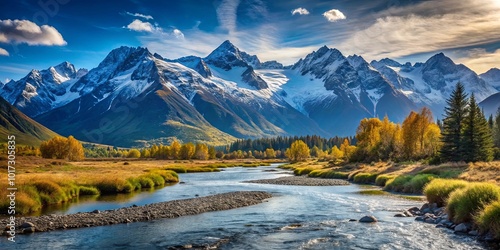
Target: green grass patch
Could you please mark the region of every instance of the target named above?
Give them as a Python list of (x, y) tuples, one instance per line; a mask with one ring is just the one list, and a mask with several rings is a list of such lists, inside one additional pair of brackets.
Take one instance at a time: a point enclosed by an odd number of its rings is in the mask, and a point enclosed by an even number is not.
[(311, 172), (315, 170), (314, 169), (305, 167), (306, 168), (296, 168), (294, 171), (294, 175), (299, 176), (303, 175), (307, 175)]
[(388, 195), (389, 193), (385, 192), (387, 191), (379, 190), (375, 190), (371, 189), (373, 190), (364, 190), (358, 191), (359, 194), (368, 195)]
[(384, 187), (388, 181), (393, 179), (397, 177), (392, 175), (387, 175), (383, 174), (382, 175), (378, 175), (375, 180), (375, 185), (379, 186)]
[(377, 179), (378, 174), (372, 173), (358, 173), (353, 177), (353, 181), (354, 183), (363, 184), (368, 184), (375, 183), (376, 177)]
[(154, 181), (146, 176), (142, 175), (136, 178), (139, 183), (140, 183), (142, 189), (143, 188), (153, 188), (155, 185)]
[(108, 194), (125, 193), (129, 193), (136, 189), (135, 188), (131, 183), (126, 180), (117, 178), (102, 178), (104, 179), (99, 179), (94, 182), (91, 186), (94, 186), (99, 190), (101, 194)]
[(449, 216), (455, 223), (472, 222), (474, 216), (481, 211), (484, 207), (493, 202), (500, 200), (500, 187), (494, 184), (488, 183), (472, 183), (464, 188), (458, 189), (452, 192), (449, 197), (446, 208)]
[(80, 186), (79, 189), (79, 195), (98, 195), (100, 194), (99, 190), (95, 187), (84, 186)]
[(165, 182), (165, 179), (160, 175), (156, 173), (149, 173), (144, 176), (152, 180), (154, 184), (154, 186), (164, 186)]
[(168, 170), (173, 171), (177, 173), (187, 173), (187, 169), (185, 167), (181, 166), (167, 166), (169, 167), (165, 167), (164, 170)]
[(439, 179), (435, 179), (426, 185), (423, 192), (427, 199), (429, 203), (436, 203), (440, 207), (444, 206), (449, 197), (452, 192), (458, 189), (465, 188), (469, 183), (465, 181), (461, 180)]
[(405, 193), (417, 194), (421, 194), (426, 184), (437, 177), (435, 175), (427, 174), (418, 174), (416, 175), (406, 175), (398, 176), (393, 179), (387, 180), (385, 185), (384, 190), (389, 191)]
[(486, 232), (490, 230), (496, 239), (500, 239), (500, 201), (496, 201), (492, 203), (484, 207), (484, 208), (475, 218), (476, 223), (482, 232)]

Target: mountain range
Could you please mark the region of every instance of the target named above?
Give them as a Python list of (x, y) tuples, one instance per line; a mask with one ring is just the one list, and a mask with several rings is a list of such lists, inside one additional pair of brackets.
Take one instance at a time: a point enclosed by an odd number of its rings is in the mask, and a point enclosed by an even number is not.
[(146, 146), (152, 143), (168, 143), (173, 139), (222, 145), (239, 138), (252, 138), (285, 135), (298, 135), (315, 134), (323, 136), (354, 135), (360, 120), (367, 117), (382, 117), (386, 115), (393, 121), (400, 122), (413, 110), (426, 106), (430, 107), (436, 117), (440, 118), (444, 110), (445, 102), (458, 81), (462, 82), (469, 93), (473, 92), (479, 101), (485, 100), (485, 112), (496, 112), (495, 107), (500, 105), (496, 93), (500, 91), (500, 70), (494, 68), (480, 76), (462, 64), (456, 64), (442, 53), (436, 54), (423, 63), (401, 63), (388, 58), (368, 63), (361, 55), (344, 56), (339, 50), (323, 46), (292, 65), (285, 66), (275, 61), (261, 62), (257, 56), (246, 53), (235, 46), (230, 41), (226, 41), (204, 58), (188, 56), (177, 59), (167, 59), (144, 48), (121, 47), (113, 50), (96, 68), (89, 70), (76, 70), (72, 64), (65, 62), (45, 70), (32, 70), (25, 78), (0, 85), (0, 96), (35, 120), (62, 135), (73, 135), (81, 140), (119, 146)]

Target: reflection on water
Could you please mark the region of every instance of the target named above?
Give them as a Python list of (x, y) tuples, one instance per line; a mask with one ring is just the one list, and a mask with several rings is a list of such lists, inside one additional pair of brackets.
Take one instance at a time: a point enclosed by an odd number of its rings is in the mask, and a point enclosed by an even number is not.
[[(276, 166), (256, 168), (231, 168), (219, 173), (204, 173), (179, 175), (184, 184), (180, 184), (150, 192), (136, 194), (124, 201), (80, 201), (66, 211), (90, 211), (94, 209), (112, 208), (134, 204), (138, 205), (161, 201), (194, 197), (197, 194), (201, 196), (217, 193), (242, 190), (260, 190), (273, 193), (274, 197), (261, 204), (227, 211), (213, 212), (192, 216), (146, 222), (70, 230), (19, 236), (16, 248), (25, 249), (47, 246), (56, 249), (162, 249), (178, 245), (214, 243), (221, 239), (228, 239), (227, 243), (222, 245), (221, 249), (424, 249), (485, 249), (471, 238), (459, 236), (430, 224), (415, 222), (413, 218), (394, 218), (394, 214), (404, 209), (414, 206), (421, 206), (421, 202), (386, 196), (363, 195), (358, 192), (362, 190), (359, 185), (324, 187), (283, 186), (249, 183), (242, 183), (241, 181), (283, 176), (284, 171), (274, 172), (266, 172)], [(370, 213), (379, 219), (379, 223), (367, 224), (349, 221), (351, 219), (358, 219)], [(4, 245), (6, 241), (0, 241), (0, 249), (5, 249)]]

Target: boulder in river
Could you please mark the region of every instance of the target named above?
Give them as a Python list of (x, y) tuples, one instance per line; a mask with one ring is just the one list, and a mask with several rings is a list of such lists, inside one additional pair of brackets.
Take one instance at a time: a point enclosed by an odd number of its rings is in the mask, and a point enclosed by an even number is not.
[(459, 225), (455, 226), (454, 231), (458, 233), (466, 233), (468, 230), (467, 225), (464, 223), (460, 223), (462, 224), (457, 224)]
[(371, 216), (365, 216), (360, 219), (359, 222), (364, 223), (373, 223), (378, 221), (375, 217), (370, 215)]
[(34, 229), (35, 225), (31, 222), (23, 222), (25, 223), (21, 224), (20, 229), (23, 229), (33, 227)]

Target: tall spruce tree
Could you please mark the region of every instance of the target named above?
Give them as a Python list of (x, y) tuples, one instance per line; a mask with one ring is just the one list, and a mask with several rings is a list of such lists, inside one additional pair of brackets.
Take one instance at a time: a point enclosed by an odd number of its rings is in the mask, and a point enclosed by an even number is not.
[(464, 120), (465, 120), (463, 136), (463, 154), (465, 162), (490, 161), (493, 159), (493, 140), (489, 126), (484, 114), (476, 102), (474, 95), (472, 94), (469, 101), (468, 112)]
[(443, 120), (442, 141), (443, 144), (440, 152), (441, 154), (441, 158), (446, 161), (459, 161), (463, 160), (463, 152), (464, 152), (462, 144), (463, 138), (462, 134), (464, 125), (464, 120), (467, 110), (467, 95), (465, 92), (464, 86), (459, 81), (448, 100), (446, 100), (447, 106), (445, 109), (445, 116)]
[(500, 107), (499, 107), (496, 114), (494, 121), (493, 134), (494, 138), (494, 142), (495, 146), (500, 148)]

